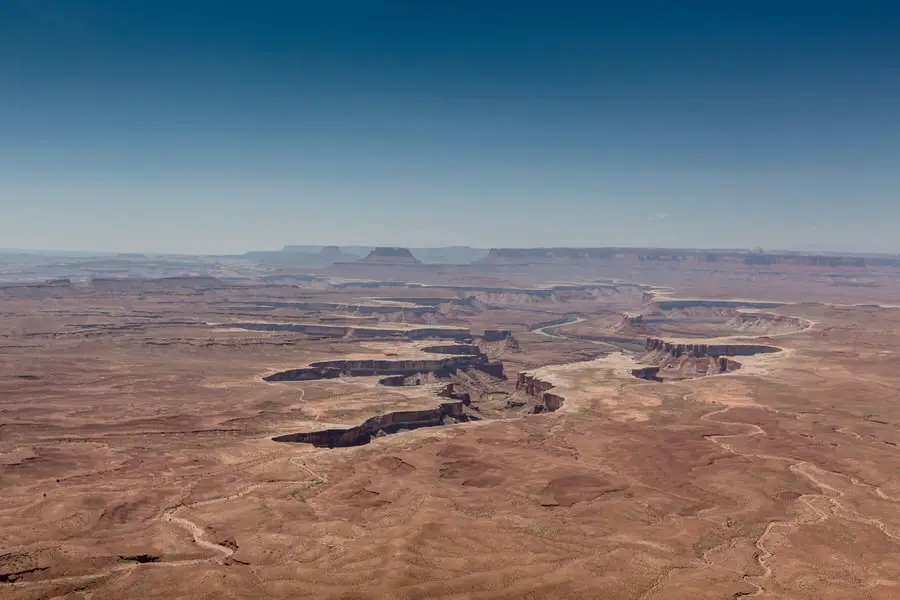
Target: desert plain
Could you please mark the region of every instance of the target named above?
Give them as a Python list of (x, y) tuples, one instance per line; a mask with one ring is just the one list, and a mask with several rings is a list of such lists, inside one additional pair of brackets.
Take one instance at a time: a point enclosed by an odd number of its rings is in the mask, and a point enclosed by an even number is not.
[(501, 599), (900, 599), (900, 307), (900, 268), (879, 261), (670, 253), (495, 251), (470, 264), (423, 263), (401, 248), (376, 249), (363, 260), (326, 247), (315, 267), (205, 260), (169, 273), (145, 257), (119, 257), (114, 275), (97, 275), (111, 264), (52, 265), (53, 281), (9, 281), (0, 288), (0, 595), (15, 600), (156, 598)]

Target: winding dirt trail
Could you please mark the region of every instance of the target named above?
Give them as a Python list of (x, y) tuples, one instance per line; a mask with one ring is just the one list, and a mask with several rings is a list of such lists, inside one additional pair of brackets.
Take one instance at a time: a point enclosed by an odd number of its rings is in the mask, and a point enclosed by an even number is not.
[[(57, 577), (27, 581), (14, 581), (3, 585), (18, 588), (54, 585), (83, 585), (120, 574), (124, 580), (136, 570), (144, 568), (170, 568), (211, 563), (221, 564), (234, 555), (235, 550), (229, 547), (209, 540), (204, 529), (195, 522), (177, 514), (183, 510), (233, 500), (246, 495), (261, 487), (272, 485), (298, 484), (308, 480), (295, 480), (277, 481), (273, 480), (253, 484), (237, 493), (167, 508), (155, 519), (171, 524), (184, 530), (191, 536), (193, 543), (199, 547), (214, 553), (212, 556), (189, 559), (137, 563), (131, 562), (113, 565), (104, 569), (88, 574)], [(315, 483), (324, 483), (328, 481), (327, 477), (314, 471), (304, 461), (295, 462), (299, 457), (295, 456), (289, 459), (290, 463), (299, 467), (312, 477)]]
[(759, 425), (735, 421), (729, 421), (712, 418), (732, 410), (732, 405), (705, 414), (699, 419), (733, 427), (742, 427), (746, 429), (743, 433), (705, 436), (709, 440), (730, 453), (748, 458), (787, 462), (789, 471), (804, 478), (822, 491), (818, 494), (802, 494), (798, 499), (808, 510), (807, 514), (801, 514), (789, 520), (769, 522), (755, 543), (757, 550), (756, 560), (763, 571), (761, 576), (745, 575), (743, 579), (757, 590), (750, 596), (758, 596), (766, 592), (765, 583), (772, 575), (771, 560), (774, 554), (768, 547), (768, 542), (773, 533), (790, 531), (804, 525), (821, 523), (832, 517), (872, 526), (893, 541), (900, 542), (900, 534), (891, 531), (879, 520), (861, 515), (841, 504), (840, 499), (847, 495), (845, 491), (823, 481), (820, 477), (829, 476), (849, 480), (850, 486), (870, 490), (881, 499), (900, 503), (900, 499), (886, 494), (879, 487), (864, 483), (851, 476), (825, 469), (806, 461), (783, 456), (737, 451), (727, 440), (742, 439), (769, 435)]

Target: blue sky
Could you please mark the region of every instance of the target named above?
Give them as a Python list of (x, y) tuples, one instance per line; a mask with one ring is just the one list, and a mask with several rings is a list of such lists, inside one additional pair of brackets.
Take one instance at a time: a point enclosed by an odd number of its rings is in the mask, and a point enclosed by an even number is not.
[(548, 2), (544, 3), (278, 0), (0, 0), (0, 247), (217, 253), (320, 243), (390, 245), (751, 247), (900, 252), (900, 9), (891, 2)]

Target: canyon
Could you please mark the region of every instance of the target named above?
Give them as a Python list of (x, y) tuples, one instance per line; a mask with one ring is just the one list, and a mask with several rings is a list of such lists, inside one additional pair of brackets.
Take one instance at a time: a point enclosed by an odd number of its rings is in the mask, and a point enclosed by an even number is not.
[(0, 288), (0, 461), (5, 496), (0, 518), (0, 595), (16, 600), (191, 597), (250, 598), (661, 598), (894, 598), (898, 587), (898, 432), (895, 414), (900, 317), (893, 267), (870, 256), (861, 262), (753, 252), (652, 249), (449, 249), (447, 255), (473, 256), (469, 264), (436, 264), (416, 249), (300, 246), (257, 256), (203, 257), (112, 256), (44, 263), (32, 258)]

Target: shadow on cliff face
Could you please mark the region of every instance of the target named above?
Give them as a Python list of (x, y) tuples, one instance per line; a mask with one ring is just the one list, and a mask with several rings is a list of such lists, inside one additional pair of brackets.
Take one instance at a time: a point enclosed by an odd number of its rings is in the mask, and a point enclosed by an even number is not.
[(500, 379), (505, 379), (502, 362), (493, 361), (476, 346), (467, 344), (429, 346), (422, 348), (423, 352), (440, 356), (435, 358), (413, 359), (345, 359), (315, 362), (308, 366), (274, 373), (262, 378), (268, 382), (293, 381), (306, 381), (324, 379), (331, 379), (343, 376), (389, 376), (387, 385), (390, 385), (391, 377), (399, 376), (404, 377), (427, 374), (431, 374), (440, 377), (448, 377), (460, 371), (476, 370)]
[[(520, 374), (514, 392), (484, 389), (470, 378), (473, 373), (469, 372), (464, 379), (443, 384), (438, 396), (453, 402), (445, 402), (431, 410), (394, 412), (370, 418), (358, 426), (344, 429), (333, 429), (303, 433), (288, 434), (272, 438), (276, 442), (307, 443), (319, 447), (333, 448), (364, 445), (381, 436), (427, 427), (435, 427), (495, 418), (507, 418), (512, 414), (523, 416), (557, 411), (563, 404), (566, 398), (549, 391), (552, 386), (524, 373)], [(424, 383), (437, 383), (431, 376), (427, 381), (419, 381), (417, 374), (414, 378), (398, 375), (381, 379), (381, 385), (420, 385)], [(482, 383), (497, 383), (501, 380), (486, 376), (490, 380)]]
[(431, 410), (417, 411), (404, 411), (389, 413), (368, 419), (358, 426), (346, 429), (332, 429), (306, 433), (298, 433), (279, 436), (272, 438), (276, 442), (307, 443), (319, 447), (331, 448), (357, 446), (366, 444), (378, 437), (425, 427), (434, 427), (481, 420), (466, 409), (466, 402), (449, 402)]
[(633, 369), (630, 373), (635, 377), (651, 381), (661, 382), (715, 375), (741, 369), (741, 363), (729, 357), (738, 356), (750, 356), (780, 352), (782, 348), (758, 344), (724, 344), (680, 343), (667, 342), (656, 338), (647, 338), (644, 352), (638, 360), (649, 366)]

